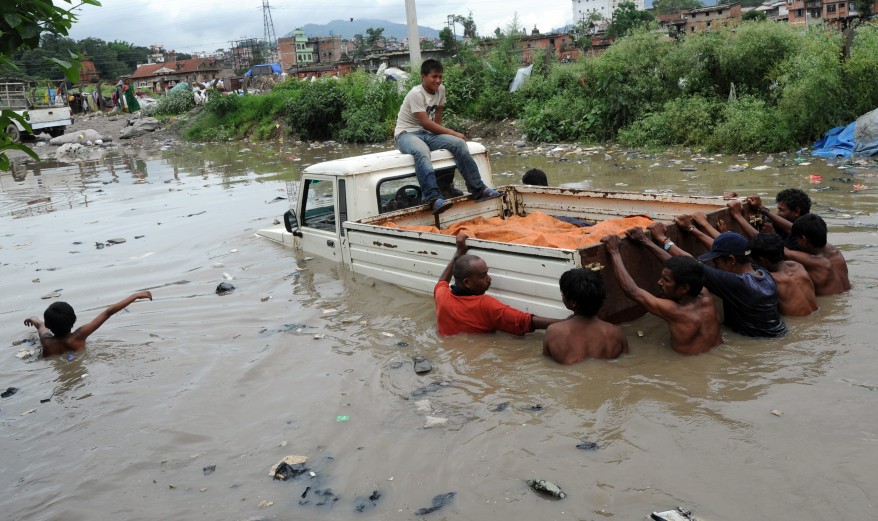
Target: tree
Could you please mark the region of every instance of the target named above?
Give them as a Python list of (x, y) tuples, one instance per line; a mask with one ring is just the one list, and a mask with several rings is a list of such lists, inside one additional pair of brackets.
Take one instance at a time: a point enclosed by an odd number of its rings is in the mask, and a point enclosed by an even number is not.
[(478, 37), (475, 23), (472, 16), (472, 11), (466, 18), (460, 15), (454, 15), (453, 19), (455, 23), (460, 23), (463, 27), (463, 37), (474, 40)]
[(365, 56), (367, 52), (368, 47), (365, 39), (362, 34), (358, 33), (353, 36), (354, 49), (353, 53), (355, 58), (361, 58)]
[(595, 11), (590, 11), (588, 16), (581, 19), (574, 25), (574, 43), (576, 47), (584, 49), (591, 47), (592, 43), (591, 37), (595, 31), (595, 24), (603, 20), (603, 16), (599, 13)]
[(384, 28), (373, 28), (371, 27), (366, 29), (367, 36), (366, 40), (369, 47), (373, 47), (377, 44), (379, 40), (383, 39), (383, 34)]
[[(73, 0), (62, 0), (72, 7), (68, 9), (54, 5), (52, 0), (6, 0), (0, 6), (0, 68), (16, 68), (10, 57), (17, 51), (35, 49), (39, 46), (41, 33), (45, 31), (66, 36), (77, 16), (73, 12)], [(9, 160), (5, 150), (16, 149), (21, 150), (35, 159), (39, 159), (36, 153), (28, 147), (20, 143), (12, 143), (5, 130), (15, 119), (30, 131), (30, 126), (22, 117), (11, 110), (5, 108), (0, 114), (0, 170), (9, 170)], [(77, 55), (71, 55), (69, 60), (51, 59), (65, 74), (70, 81), (78, 81), (79, 61)], [(81, 4), (100, 6), (99, 0), (80, 0)]]
[(765, 11), (750, 10), (742, 16), (742, 21), (767, 21), (768, 17)]
[(452, 31), (449, 27), (444, 27), (439, 33), (439, 38), (441, 41), (444, 49), (449, 52), (454, 52), (456, 45), (455, 39), (454, 35)]
[(703, 7), (703, 3), (698, 0), (655, 0), (653, 3), (653, 8), (656, 15), (666, 15)]
[(646, 25), (655, 19), (650, 13), (643, 11), (638, 11), (636, 6), (633, 2), (625, 1), (620, 3), (618, 8), (613, 12), (613, 19), (608, 29), (608, 35), (613, 38), (618, 38), (624, 36), (630, 31), (635, 28)]
[(872, 10), (873, 0), (855, 0), (855, 6), (858, 17), (863, 23), (872, 15)]

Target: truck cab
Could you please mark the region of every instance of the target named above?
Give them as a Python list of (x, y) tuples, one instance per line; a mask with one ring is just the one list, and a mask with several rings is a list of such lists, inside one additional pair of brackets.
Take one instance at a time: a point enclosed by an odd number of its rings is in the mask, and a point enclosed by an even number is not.
[[(346, 221), (353, 221), (423, 205), (421, 201), (421, 190), (415, 174), (413, 156), (395, 151), (390, 151), (335, 160), (309, 166), (303, 172), (295, 198), (295, 205), (284, 217), (284, 225), (260, 230), (259, 235), (291, 247), (343, 262), (346, 229), (341, 225)], [(469, 142), (469, 148), (484, 183), (489, 187), (493, 187), (491, 169), (486, 150), (480, 143)], [(454, 175), (456, 168), (452, 154), (444, 149), (432, 152), (431, 157), (437, 177)], [(463, 181), (458, 174), (455, 179), (462, 185)]]
[(19, 121), (12, 120), (4, 130), (13, 142), (20, 141), (22, 137), (43, 131), (54, 137), (62, 135), (67, 126), (74, 124), (71, 110), (67, 103), (67, 94), (58, 88), (52, 96), (50, 85), (44, 98), (40, 99), (36, 94), (36, 89), (33, 85), (14, 80), (0, 80), (0, 108), (9, 109), (22, 116), (30, 124), (30, 129), (25, 128)]

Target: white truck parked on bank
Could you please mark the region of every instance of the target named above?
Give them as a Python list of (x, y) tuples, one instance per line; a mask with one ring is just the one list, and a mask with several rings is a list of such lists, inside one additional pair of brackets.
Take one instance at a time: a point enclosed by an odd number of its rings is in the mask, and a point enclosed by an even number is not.
[[(669, 237), (689, 251), (701, 249), (688, 234), (680, 234), (673, 223), (674, 215), (704, 211), (712, 221), (729, 216), (722, 198), (678, 196), (516, 185), (499, 188), (503, 197), (477, 203), (468, 196), (454, 197), (454, 207), (436, 217), (420, 200), (421, 192), (415, 176), (412, 156), (391, 151), (324, 162), (306, 167), (293, 197), (295, 202), (282, 224), (260, 230), (256, 234), (298, 250), (346, 264), (353, 272), (420, 292), (430, 293), (455, 250), (455, 236), (390, 227), (390, 221), (399, 226), (435, 226), (443, 230), (453, 223), (477, 218), (524, 216), (535, 210), (553, 216), (563, 216), (596, 221), (632, 215), (644, 215), (667, 224)], [(563, 272), (576, 267), (599, 269), (607, 264), (604, 246), (600, 243), (577, 249), (565, 249), (469, 239), (470, 252), (486, 260), (493, 280), (489, 293), (503, 302), (530, 313), (558, 318), (570, 315), (561, 302), (558, 280)], [(644, 288), (656, 287), (662, 265), (639, 247), (623, 240), (622, 254), (635, 281)], [(645, 311), (622, 294), (612, 274), (604, 276), (608, 296), (599, 316), (616, 323), (635, 319)], [(486, 185), (493, 186), (488, 154), (481, 144), (470, 142), (468, 146)], [(442, 150), (431, 153), (437, 175), (455, 171), (452, 154)]]
[(32, 86), (21, 81), (0, 79), (0, 109), (9, 109), (22, 116), (30, 124), (30, 131), (17, 121), (11, 121), (4, 130), (14, 142), (19, 141), (26, 135), (41, 132), (46, 132), (53, 137), (62, 135), (66, 127), (73, 124), (73, 117), (72, 112), (67, 102), (66, 95), (58, 92), (52, 97), (47, 93), (46, 97), (39, 99)]

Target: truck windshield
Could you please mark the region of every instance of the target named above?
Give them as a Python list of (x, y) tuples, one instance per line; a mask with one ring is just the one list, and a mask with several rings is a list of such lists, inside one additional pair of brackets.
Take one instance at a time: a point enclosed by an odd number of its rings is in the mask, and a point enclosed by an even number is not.
[(335, 206), (333, 184), (332, 180), (323, 180), (307, 179), (303, 188), (304, 192), (305, 204), (303, 215), (303, 226), (308, 227), (336, 232)]

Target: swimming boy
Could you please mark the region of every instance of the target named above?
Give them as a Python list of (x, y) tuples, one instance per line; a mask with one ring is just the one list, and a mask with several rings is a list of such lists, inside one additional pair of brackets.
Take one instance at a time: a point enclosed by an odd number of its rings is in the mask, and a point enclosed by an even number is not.
[(619, 327), (600, 319), (596, 316), (605, 299), (605, 288), (603, 280), (599, 274), (588, 269), (579, 268), (569, 270), (562, 275), (559, 282), (564, 305), (573, 312), (572, 316), (565, 320), (549, 325), (544, 339), (543, 354), (564, 365), (574, 364), (589, 358), (602, 359), (613, 359), (628, 351), (628, 343), (623, 331)]
[(801, 216), (794, 222), (790, 232), (791, 239), (795, 240), (800, 251), (792, 250), (788, 248), (784, 251), (786, 258), (801, 263), (805, 268), (814, 284), (815, 292), (817, 296), (839, 294), (850, 289), (851, 285), (849, 281), (847, 264), (842, 254), (835, 246), (827, 243), (827, 227), (825, 221), (820, 217), (811, 213)]
[[(434, 289), (438, 330), (441, 335), (453, 335), (461, 333), (492, 333), (498, 330), (517, 335), (523, 335), (538, 329), (544, 329), (558, 320), (541, 317), (520, 311), (500, 302), (496, 299), (485, 294), (492, 282), (485, 261), (478, 256), (467, 255), (466, 234), (462, 233), (457, 236), (455, 254), (441, 275)], [(455, 282), (454, 286), (449, 284), (453, 273)]]
[(606, 236), (601, 240), (606, 246), (615, 277), (624, 294), (641, 305), (649, 312), (667, 322), (671, 332), (671, 347), (680, 354), (689, 355), (704, 353), (723, 342), (721, 334), (720, 319), (712, 298), (704, 287), (704, 269), (693, 257), (672, 256), (647, 239), (640, 227), (625, 232), (631, 241), (649, 249), (651, 253), (665, 262), (658, 283), (662, 296), (657, 297), (637, 286), (624, 265), (620, 252), (621, 239), (615, 235)]
[(421, 66), (422, 83), (412, 88), (406, 96), (400, 108), (394, 134), (397, 147), (400, 152), (414, 156), (416, 174), (422, 193), (422, 200), (430, 205), (432, 212), (438, 215), (451, 207), (454, 203), (443, 198), (437, 183), (436, 175), (432, 165), (430, 152), (434, 150), (445, 149), (450, 151), (470, 193), (476, 201), (481, 201), (501, 197), (499, 192), (486, 186), (482, 180), (477, 165), (470, 154), (465, 135), (442, 125), (442, 114), (446, 102), (445, 87), (442, 83), (443, 69), (441, 63), (433, 59), (427, 59)]
[(42, 347), (42, 356), (46, 357), (58, 355), (68, 351), (78, 351), (84, 349), (86, 339), (93, 333), (108, 319), (135, 301), (141, 299), (153, 300), (150, 291), (140, 291), (107, 308), (90, 322), (71, 332), (73, 326), (76, 320), (76, 316), (72, 307), (66, 302), (53, 302), (44, 313), (44, 321), (40, 321), (36, 316), (25, 319), (24, 325), (33, 327), (37, 329)]

